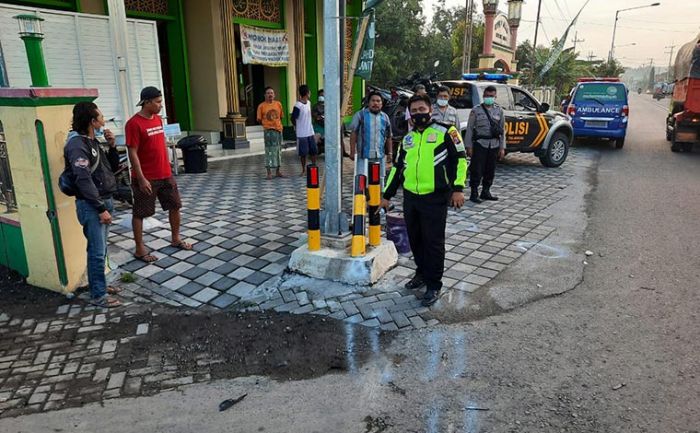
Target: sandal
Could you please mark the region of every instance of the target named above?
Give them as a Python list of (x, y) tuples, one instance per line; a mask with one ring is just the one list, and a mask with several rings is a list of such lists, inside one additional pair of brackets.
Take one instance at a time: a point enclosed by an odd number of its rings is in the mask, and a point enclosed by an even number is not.
[(148, 264), (152, 263), (158, 260), (159, 259), (155, 256), (149, 253), (139, 256), (135, 254), (132, 256), (136, 259)]
[(90, 301), (90, 304), (102, 308), (113, 308), (117, 307), (122, 306), (122, 303), (118, 300), (106, 295), (98, 299), (94, 299)]
[(184, 241), (180, 241), (176, 243), (171, 243), (171, 245), (172, 247), (187, 251), (192, 250), (193, 246), (190, 244)]
[(106, 290), (107, 294), (114, 295), (121, 293), (123, 290), (122, 288), (113, 286), (108, 286)]

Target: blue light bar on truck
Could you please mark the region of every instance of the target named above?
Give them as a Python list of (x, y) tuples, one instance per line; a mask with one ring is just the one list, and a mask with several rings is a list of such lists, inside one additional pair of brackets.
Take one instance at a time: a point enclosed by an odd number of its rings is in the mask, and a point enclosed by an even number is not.
[(476, 80), (499, 81), (505, 81), (513, 77), (508, 74), (490, 73), (484, 74), (470, 73), (466, 73), (462, 75), (462, 79), (467, 80)]

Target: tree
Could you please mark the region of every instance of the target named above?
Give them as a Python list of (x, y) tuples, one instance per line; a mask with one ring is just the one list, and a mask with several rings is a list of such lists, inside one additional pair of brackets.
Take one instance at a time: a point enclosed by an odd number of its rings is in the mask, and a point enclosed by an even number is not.
[(591, 66), (588, 62), (577, 60), (578, 53), (574, 52), (573, 48), (569, 48), (562, 51), (550, 69), (543, 74), (541, 73), (558, 41), (554, 39), (550, 49), (539, 45), (535, 51), (530, 41), (526, 40), (519, 45), (516, 51), (516, 57), (519, 62), (519, 69), (521, 73), (521, 82), (527, 86), (553, 86), (559, 98), (565, 96), (576, 83), (577, 79), (583, 76), (594, 75)]
[(420, 32), (425, 26), (425, 19), (422, 14), (422, 6), (420, 0), (386, 0), (376, 10), (376, 28), (377, 36), (375, 48), (375, 60), (372, 77), (373, 84), (384, 86), (395, 83), (413, 73), (418, 65), (423, 66), (423, 62), (418, 60), (423, 50), (424, 44), (424, 35)]
[[(445, 0), (439, 0), (435, 6), (432, 22), (428, 26), (422, 12), (421, 0), (387, 0), (377, 7), (376, 23), (377, 27), (377, 39), (375, 49), (375, 61), (371, 84), (385, 87), (395, 84), (417, 72), (423, 75), (429, 75), (435, 71), (439, 79), (458, 79), (461, 75), (462, 44), (465, 24), (465, 7), (446, 8)], [(483, 23), (479, 20), (474, 21), (474, 37), (472, 45), (472, 65), (476, 67), (483, 40)], [(435, 70), (433, 65), (437, 59), (441, 62)]]
[(651, 66), (649, 76), (647, 89), (649, 90), (653, 90), (654, 89), (655, 79), (655, 67), (653, 66)]
[(615, 59), (611, 59), (613, 60), (601, 63), (594, 68), (594, 75), (597, 77), (618, 77), (624, 73), (625, 69), (620, 62)]
[[(484, 22), (476, 17), (474, 17), (472, 31), (472, 40), (470, 56), (470, 67), (473, 69), (478, 67), (479, 57), (483, 47), (484, 33), (485, 27)], [(465, 30), (467, 27), (463, 17), (457, 24), (452, 35), (452, 41), (453, 64), (458, 70), (461, 69), (462, 61), (464, 34)]]

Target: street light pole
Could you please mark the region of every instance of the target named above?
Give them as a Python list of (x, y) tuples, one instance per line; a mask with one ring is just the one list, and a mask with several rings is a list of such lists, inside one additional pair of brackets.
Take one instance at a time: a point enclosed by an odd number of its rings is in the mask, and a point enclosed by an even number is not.
[(472, 16), (472, 8), (473, 0), (466, 0), (465, 19), (465, 26), (463, 40), (462, 66), (461, 71), (463, 73), (468, 72), (469, 64), (470, 60), (469, 55), (471, 51), (471, 38)]
[(619, 17), (620, 12), (638, 9), (659, 6), (661, 3), (657, 2), (649, 5), (646, 5), (628, 8), (617, 10), (615, 14), (615, 19), (612, 37), (611, 48), (609, 52), (608, 63), (612, 61), (614, 55), (616, 28)]

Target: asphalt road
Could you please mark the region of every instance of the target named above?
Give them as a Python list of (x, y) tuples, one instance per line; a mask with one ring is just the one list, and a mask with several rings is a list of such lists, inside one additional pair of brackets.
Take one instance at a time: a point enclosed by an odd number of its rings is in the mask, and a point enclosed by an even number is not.
[[(351, 368), (350, 372), (303, 381), (276, 382), (265, 378), (247, 378), (193, 386), (147, 398), (110, 400), (98, 405), (0, 421), (0, 431), (148, 432), (373, 432), (589, 432), (594, 433), (635, 432), (663, 433), (700, 431), (700, 210), (700, 152), (673, 154), (664, 138), (665, 103), (654, 102), (649, 95), (632, 95), (629, 137), (621, 151), (606, 143), (578, 143), (599, 157), (597, 168), (593, 167), (586, 188), (584, 221), (576, 222), (581, 235), (567, 245), (574, 256), (563, 269), (554, 259), (525, 257), (499, 278), (508, 279), (518, 272), (541, 277), (544, 285), (558, 280), (562, 286), (549, 297), (479, 321), (401, 333), (386, 350), (378, 350), (375, 361)], [(223, 413), (216, 410), (219, 401), (247, 393), (245, 401)], [(348, 357), (352, 357), (353, 328), (348, 327)], [(567, 225), (562, 223), (560, 237), (567, 238)]]

